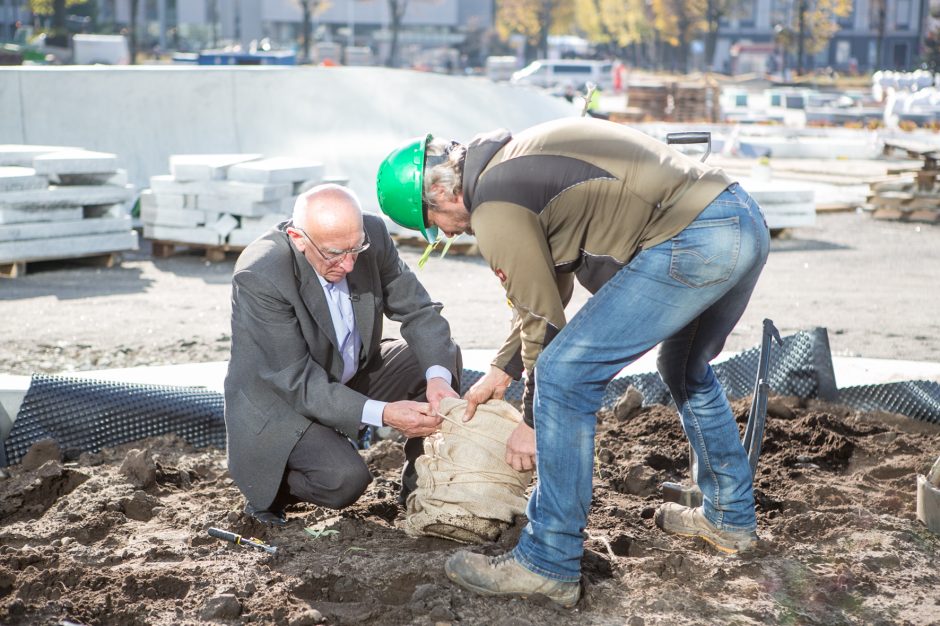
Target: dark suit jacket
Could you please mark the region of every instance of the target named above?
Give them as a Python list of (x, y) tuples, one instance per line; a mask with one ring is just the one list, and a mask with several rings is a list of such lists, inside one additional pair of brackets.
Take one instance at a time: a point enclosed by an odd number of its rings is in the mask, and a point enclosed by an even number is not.
[[(312, 421), (331, 427), (355, 440), (359, 431), (362, 409), (367, 397), (340, 383), (343, 366), (326, 297), (311, 265), (288, 240), (286, 221), (249, 245), (240, 256), (234, 269), (232, 299), (232, 349), (225, 384), (225, 415), (229, 471), (235, 482), (255, 507), (268, 507), (278, 492), (290, 451)], [(447, 321), (439, 314), (442, 306), (434, 301), (400, 258), (381, 218), (366, 215), (363, 222), (372, 246), (360, 255), (347, 278), (358, 331), (362, 339), (360, 366), (379, 353), (383, 314), (401, 323), (401, 333), (425, 370), (433, 364), (447, 367), (456, 378), (456, 351)]]

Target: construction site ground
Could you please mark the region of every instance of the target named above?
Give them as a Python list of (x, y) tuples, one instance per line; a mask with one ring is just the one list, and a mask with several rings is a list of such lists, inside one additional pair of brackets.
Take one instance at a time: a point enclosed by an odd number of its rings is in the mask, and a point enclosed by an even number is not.
[[(776, 397), (771, 400), (764, 451), (755, 481), (760, 548), (742, 557), (721, 557), (702, 542), (667, 536), (655, 527), (651, 516), (661, 497), (658, 484), (687, 476), (687, 446), (673, 408), (655, 406), (602, 416), (598, 427), (594, 494), (584, 561), (584, 599), (575, 610), (558, 609), (545, 599), (484, 599), (453, 586), (443, 574), (443, 562), (459, 546), (445, 540), (405, 536), (396, 494), (401, 448), (389, 441), (364, 452), (377, 480), (358, 504), (340, 514), (311, 506), (295, 506), (285, 529), (265, 529), (242, 514), (243, 499), (226, 472), (224, 450), (193, 448), (169, 435), (77, 457), (40, 445), (0, 483), (0, 624), (170, 624), (235, 623), (314, 624), (702, 624), (932, 624), (940, 622), (939, 539), (915, 519), (915, 480), (940, 454), (940, 427), (892, 415), (859, 413), (836, 406)], [(229, 286), (235, 256), (214, 264), (195, 253), (152, 260), (145, 247), (114, 269), (56, 264), (32, 267), (26, 277), (0, 283), (0, 373), (21, 374), (226, 360), (230, 343)], [(818, 326), (827, 326), (833, 355), (939, 362), (940, 354), (940, 226), (875, 220), (852, 211), (820, 214), (815, 227), (795, 229), (774, 240), (769, 262), (747, 312), (725, 347), (739, 351), (759, 344), (762, 319), (772, 318), (783, 334)], [(500, 283), (478, 256), (434, 257), (418, 274), (451, 323), (455, 338), (465, 348), (495, 349), (508, 329), (509, 313)], [(210, 525), (257, 537), (279, 548), (276, 556), (228, 544), (207, 536)], [(514, 544), (521, 521), (485, 550), (495, 553)], [(405, 248), (401, 255), (414, 267), (421, 250)], [(739, 422), (745, 418), (749, 399), (734, 403)], [(573, 313), (588, 297), (579, 289), (569, 309)]]

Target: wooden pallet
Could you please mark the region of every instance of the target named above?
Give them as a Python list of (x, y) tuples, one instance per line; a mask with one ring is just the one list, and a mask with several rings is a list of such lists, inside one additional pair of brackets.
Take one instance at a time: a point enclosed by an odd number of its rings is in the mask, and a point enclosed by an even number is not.
[(896, 221), (940, 224), (940, 211), (936, 210), (915, 210), (907, 211), (891, 208), (875, 208), (872, 212), (873, 219)]
[(227, 257), (227, 253), (239, 253), (244, 250), (245, 246), (239, 246), (227, 244), (213, 245), (187, 242), (183, 242), (159, 240), (149, 240), (153, 249), (151, 253), (154, 258), (167, 258), (185, 249), (190, 250), (203, 251), (207, 261), (214, 262), (220, 262), (225, 261)]
[(20, 278), (27, 275), (30, 267), (40, 263), (45, 264), (60, 262), (92, 267), (111, 268), (120, 265), (121, 259), (120, 253), (113, 252), (79, 257), (75, 257), (60, 259), (29, 260), (0, 263), (0, 279), (6, 278), (11, 279)]

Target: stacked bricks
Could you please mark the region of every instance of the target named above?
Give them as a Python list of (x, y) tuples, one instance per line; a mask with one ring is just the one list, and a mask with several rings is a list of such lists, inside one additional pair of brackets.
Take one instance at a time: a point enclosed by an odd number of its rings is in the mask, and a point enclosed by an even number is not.
[(290, 217), (297, 195), (324, 180), (324, 166), (317, 162), (283, 157), (265, 158), (256, 154), (217, 155), (175, 155), (170, 157), (170, 174), (150, 177), (151, 188), (141, 195), (141, 215), (145, 237), (160, 242), (240, 249), (272, 227)]
[(0, 145), (0, 265), (5, 275), (14, 275), (30, 261), (57, 260), (102, 255), (138, 249), (137, 234), (133, 231), (127, 205), (134, 196), (133, 186), (127, 184), (126, 172), (118, 168), (116, 155), (79, 149), (48, 146)]

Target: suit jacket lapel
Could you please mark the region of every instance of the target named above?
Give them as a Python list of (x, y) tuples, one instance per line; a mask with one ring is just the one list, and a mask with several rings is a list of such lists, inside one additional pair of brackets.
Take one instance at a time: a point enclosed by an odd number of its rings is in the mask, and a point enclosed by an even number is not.
[(326, 296), (315, 272), (310, 264), (306, 259), (292, 244), (291, 249), (295, 257), (296, 278), (299, 284), (299, 292), (312, 318), (313, 322), (317, 324), (329, 338), (335, 349), (339, 351), (339, 345)]
[(347, 275), (347, 282), (351, 298), (357, 329), (361, 339), (363, 353), (367, 358), (370, 353), (373, 329), (375, 321), (375, 310), (371, 268), (368, 258), (363, 254), (357, 260), (352, 272)]

